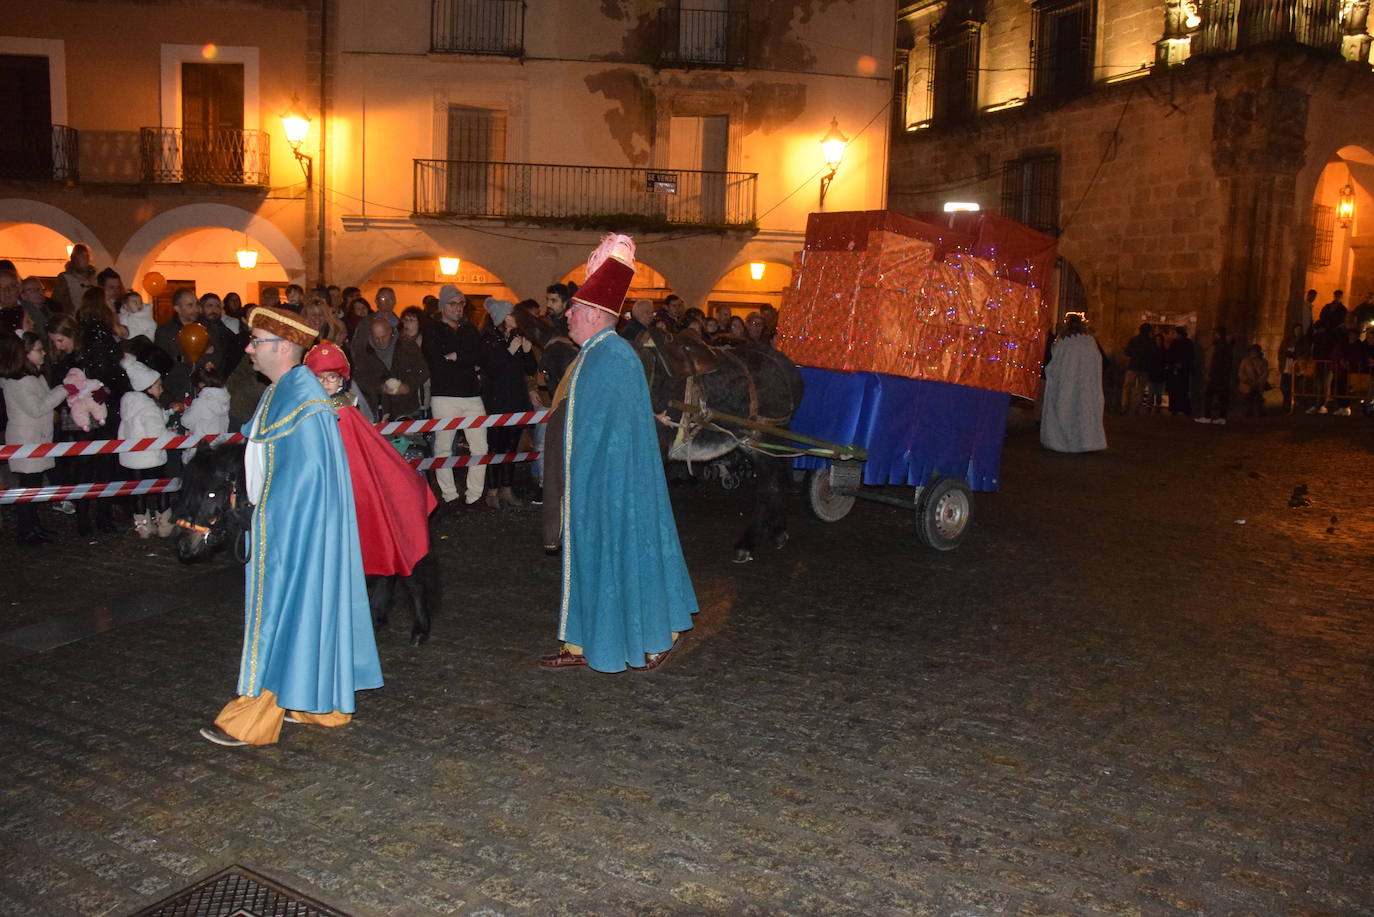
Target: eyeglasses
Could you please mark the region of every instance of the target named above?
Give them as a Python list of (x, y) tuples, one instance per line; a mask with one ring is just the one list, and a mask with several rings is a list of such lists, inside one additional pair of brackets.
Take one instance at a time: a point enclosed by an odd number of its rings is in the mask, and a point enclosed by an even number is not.
[(262, 337), (258, 338), (251, 338), (246, 346), (255, 347), (262, 344), (281, 342), (284, 342), (286, 339), (279, 337)]

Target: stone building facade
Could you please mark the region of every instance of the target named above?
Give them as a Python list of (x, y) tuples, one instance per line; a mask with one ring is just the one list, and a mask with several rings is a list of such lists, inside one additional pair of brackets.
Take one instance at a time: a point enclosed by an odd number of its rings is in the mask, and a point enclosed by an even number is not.
[[(1183, 4), (1120, 0), (1018, 3), (949, 1), (906, 6), (900, 12), (890, 199), (899, 210), (938, 210), (948, 202), (976, 203), (1058, 235), (1062, 260), (1057, 287), (1060, 311), (1086, 311), (1106, 348), (1119, 350), (1144, 317), (1187, 323), (1206, 335), (1218, 324), (1272, 352), (1290, 321), (1299, 318), (1303, 290), (1317, 287), (1319, 306), (1339, 287), (1356, 300), (1374, 287), (1373, 239), (1359, 234), (1360, 222), (1370, 226), (1368, 169), (1374, 147), (1374, 127), (1364, 115), (1374, 83), (1361, 4), (1202, 0)], [(1340, 207), (1344, 190), (1355, 211), (1326, 228), (1322, 222)]]
[[(694, 304), (778, 302), (826, 168), (820, 142), (833, 123), (851, 142), (828, 188), (825, 209), (874, 209), (887, 200), (887, 110), (892, 94), (892, 3), (867, 0), (817, 4), (804, 0), (575, 0), (541, 4), (504, 0), (12, 0), (0, 32), (0, 167), (0, 257), (15, 261), (23, 274), (50, 277), (62, 271), (66, 245), (88, 243), (98, 267), (113, 265), (132, 287), (149, 272), (253, 300), (265, 283), (397, 285), (405, 306), (451, 281), (474, 294), (542, 298), (546, 284), (572, 278), (607, 228), (632, 232), (640, 242), (637, 294), (661, 297), (672, 289)], [(306, 137), (293, 145), (285, 137), (285, 113), (308, 118)], [(240, 248), (258, 254), (257, 266), (241, 270), (234, 261)], [(456, 273), (445, 274), (439, 257), (459, 259)]]
[(574, 278), (602, 232), (612, 228), (636, 235), (640, 269), (630, 295), (659, 298), (674, 290), (691, 305), (779, 300), (810, 211), (817, 208), (822, 139), (834, 119), (851, 142), (826, 198), (827, 210), (883, 207), (886, 191), (887, 108), (891, 97), (892, 4), (882, 2), (587, 0), (537, 4), (506, 0), (339, 0), (330, 43), (331, 103), (324, 137), (331, 151), (326, 222), (333, 274), (371, 289), (382, 283), (417, 292), (445, 279), (434, 270), (440, 255), (460, 258), (456, 282), (468, 293), (542, 298), (549, 283)]
[[(50, 277), (62, 271), (67, 245), (89, 244), (97, 269), (112, 265), (132, 288), (150, 271), (206, 289), (255, 297), (259, 283), (304, 282), (315, 235), (314, 205), (277, 118), (295, 94), (318, 93), (320, 53), (310, 36), (320, 34), (322, 0), (201, 0), (193, 5), (179, 0), (12, 0), (0, 28), (0, 136), (0, 256), (14, 261), (22, 274)], [(247, 272), (236, 264), (235, 249), (253, 250), (258, 264)]]

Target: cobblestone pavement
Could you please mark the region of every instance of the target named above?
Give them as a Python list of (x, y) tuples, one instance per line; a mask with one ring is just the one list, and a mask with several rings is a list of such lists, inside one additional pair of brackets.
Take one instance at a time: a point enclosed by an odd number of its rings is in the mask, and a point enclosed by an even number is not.
[[(1370, 761), (1374, 746), (1371, 460), (1374, 426), (1360, 418), (1286, 418), (1208, 427), (1168, 418), (1112, 418), (1106, 455), (1049, 455), (1026, 430), (1008, 438), (1001, 494), (980, 496), (971, 540), (950, 554), (918, 548), (903, 510), (864, 503), (833, 526), (810, 520), (795, 497), (792, 544), (743, 568), (727, 563), (743, 502), (711, 487), (674, 488), (674, 500), (703, 610), (679, 653), (655, 673), (542, 672), (533, 657), (553, 648), (557, 566), (541, 555), (533, 510), (468, 516), (439, 528), (449, 595), (427, 647), (407, 647), (408, 614), (400, 610), (380, 643), (387, 687), (361, 695), (356, 723), (337, 732), (290, 726), (278, 747), (224, 750), (195, 735), (233, 689), (241, 634), (241, 573), (228, 565), (180, 568), (162, 544), (125, 538), (6, 556), (0, 666), (0, 914), (125, 915), (230, 864), (242, 864), (354, 915), (513, 914), (1318, 915), (1374, 915)], [(94, 620), (106, 630), (38, 653), (14, 642), (48, 635)], [(1290, 509), (1289, 495), (1306, 483), (1311, 506)]]

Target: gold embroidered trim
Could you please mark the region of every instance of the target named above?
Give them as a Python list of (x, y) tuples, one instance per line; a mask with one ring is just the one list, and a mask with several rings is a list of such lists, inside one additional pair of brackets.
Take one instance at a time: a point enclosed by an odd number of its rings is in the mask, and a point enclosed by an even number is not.
[[(569, 521), (571, 501), (571, 462), (573, 450), (573, 426), (577, 379), (584, 365), (586, 354), (599, 343), (615, 333), (613, 329), (608, 329), (597, 338), (586, 343), (564, 377), (563, 382), (567, 383), (563, 450), (564, 474), (562, 498), (560, 502), (560, 525), (563, 537), (562, 552), (562, 583), (558, 639), (566, 641), (566, 627), (570, 603), (572, 556), (572, 541)], [(560, 383), (559, 391), (564, 390)]]

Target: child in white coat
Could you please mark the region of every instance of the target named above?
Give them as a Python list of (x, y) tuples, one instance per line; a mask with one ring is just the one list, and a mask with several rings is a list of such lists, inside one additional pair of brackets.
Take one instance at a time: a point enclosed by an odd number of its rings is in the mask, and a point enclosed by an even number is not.
[[(0, 334), (0, 385), (7, 413), (6, 444), (46, 443), (53, 440), (53, 410), (65, 401), (67, 393), (64, 386), (49, 387), (43, 375), (45, 360), (45, 345), (36, 335), (27, 332), (21, 337)], [(39, 521), (36, 503), (20, 503), (17, 507), (17, 542), (22, 545), (38, 545), (51, 541), (52, 537)], [(21, 487), (43, 486), (44, 473), (54, 468), (54, 458), (43, 457), (26, 459), (14, 458), (9, 461), (10, 468)]]
[[(133, 390), (123, 395), (120, 404), (120, 423), (118, 435), (120, 439), (137, 439), (173, 435), (167, 427), (166, 416), (158, 401), (162, 393), (162, 380), (159, 373), (127, 354), (122, 362)], [(147, 538), (155, 531), (162, 538), (168, 537), (175, 532), (165, 494), (134, 495), (134, 530), (142, 538)], [(137, 480), (157, 479), (165, 473), (167, 454), (165, 450), (118, 453), (119, 462), (122, 467), (135, 471)]]
[[(193, 373), (192, 383), (197, 395), (181, 415), (181, 425), (189, 436), (216, 435), (227, 433), (229, 426), (230, 398), (222, 376), (213, 368), (198, 367)], [(193, 447), (185, 451), (184, 460), (189, 462), (197, 450)]]

